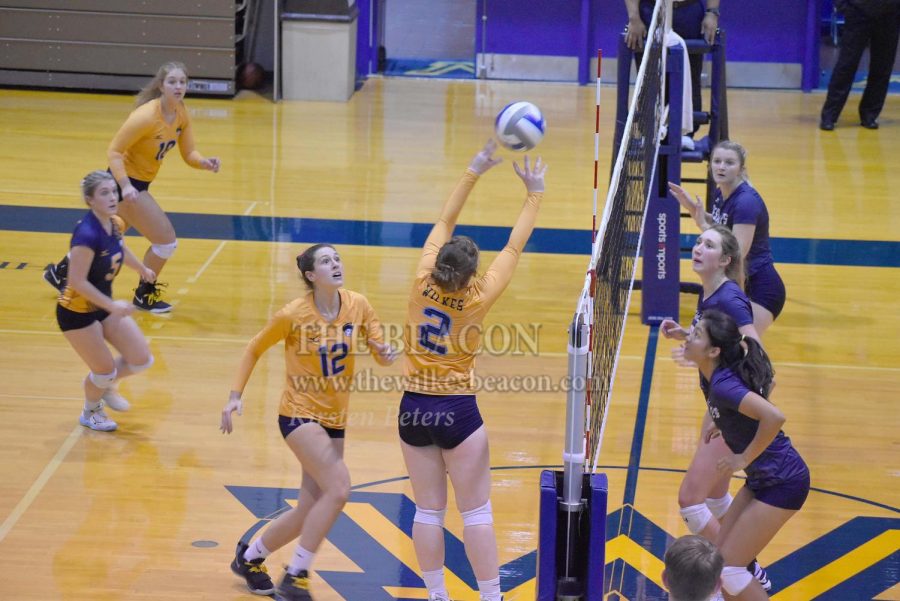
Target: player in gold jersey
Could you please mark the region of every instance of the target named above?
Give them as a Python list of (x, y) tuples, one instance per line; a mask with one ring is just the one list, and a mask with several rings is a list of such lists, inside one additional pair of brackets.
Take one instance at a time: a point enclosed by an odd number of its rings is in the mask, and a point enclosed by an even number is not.
[[(196, 150), (190, 118), (183, 102), (188, 80), (184, 64), (171, 61), (161, 66), (156, 75), (137, 96), (135, 103), (136, 107), (114, 137), (107, 151), (109, 169), (118, 184), (121, 198), (120, 216), (149, 240), (151, 245), (144, 254), (143, 263), (158, 275), (174, 252), (177, 245), (175, 230), (169, 218), (149, 192), (149, 186), (155, 178), (165, 156), (176, 144), (183, 159), (190, 167), (218, 172), (220, 167), (219, 158), (206, 158)], [(139, 309), (155, 313), (171, 312), (171, 305), (161, 300), (157, 284), (141, 279), (132, 303)], [(68, 256), (57, 264), (49, 264), (43, 273), (46, 281), (61, 290), (65, 287), (68, 267)]]
[(513, 167), (526, 186), (527, 198), (507, 243), (483, 275), (476, 275), (479, 253), (476, 244), (466, 236), (452, 236), (459, 213), (479, 177), (502, 160), (493, 156), (497, 145), (491, 140), (474, 158), (447, 202), (425, 243), (410, 296), (405, 345), (405, 392), (401, 401), (398, 420), (403, 455), (409, 473), (416, 505), (412, 537), (430, 601), (449, 600), (444, 581), (444, 519), (447, 501), (447, 474), (452, 482), (464, 526), (464, 542), (483, 601), (501, 601), (498, 558), (490, 500), (490, 466), (487, 434), (475, 400), (474, 360), (481, 347), (481, 325), (490, 308), (509, 284), (520, 256), (533, 229), (543, 194), (546, 167), (538, 157), (532, 168), (526, 155), (523, 168)]
[(284, 306), (250, 342), (241, 360), (229, 400), (222, 412), (221, 430), (229, 434), (233, 429), (232, 412), (242, 413), (242, 394), (258, 358), (269, 348), (283, 339), (286, 366), (285, 385), (279, 408), (279, 425), (286, 442), (301, 463), (303, 474), (297, 505), (280, 516), (251, 544), (239, 542), (231, 569), (244, 578), (251, 592), (264, 596), (276, 590), (263, 563), (268, 554), (300, 536), (293, 558), (276, 593), (285, 601), (308, 601), (309, 568), (316, 551), (347, 501), (350, 490), (350, 477), (343, 459), (344, 439), (350, 388), (354, 372), (356, 351), (366, 346), (382, 366), (392, 364), (396, 357), (394, 349), (385, 343), (382, 326), (374, 310), (363, 295), (342, 288), (344, 278), (343, 265), (335, 247), (325, 244), (316, 244), (297, 257), (298, 268), (310, 292)]

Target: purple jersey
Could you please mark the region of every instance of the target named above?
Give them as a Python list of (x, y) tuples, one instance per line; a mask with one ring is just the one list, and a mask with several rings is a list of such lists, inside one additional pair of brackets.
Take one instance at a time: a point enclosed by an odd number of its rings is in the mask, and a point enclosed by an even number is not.
[[(708, 390), (704, 390), (709, 412), (729, 448), (736, 454), (742, 453), (757, 434), (758, 421), (739, 412), (739, 406), (750, 390), (737, 374), (725, 367), (719, 367), (713, 372)], [(745, 468), (748, 485), (752, 488), (762, 488), (808, 476), (808, 469), (800, 456), (793, 447), (789, 438), (780, 430), (768, 447)]]
[(697, 309), (692, 322), (692, 327), (696, 325), (704, 311), (715, 309), (723, 312), (733, 319), (739, 328), (753, 323), (752, 307), (749, 299), (737, 283), (728, 279), (707, 298), (704, 298), (702, 289), (698, 300)]
[[(715, 309), (723, 312), (733, 319), (739, 328), (753, 323), (752, 307), (749, 299), (737, 283), (728, 279), (707, 298), (704, 298), (702, 289), (698, 301), (697, 309), (691, 324), (692, 328), (699, 322), (704, 311)], [(701, 387), (706, 395), (708, 383), (702, 373), (698, 371)]]
[[(112, 218), (112, 232), (107, 233), (93, 212), (88, 212), (86, 216), (78, 222), (72, 236), (70, 247), (82, 246), (90, 248), (94, 253), (87, 277), (88, 282), (98, 289), (103, 294), (112, 297), (112, 281), (120, 270), (124, 254), (119, 217)], [(92, 303), (68, 286), (59, 297), (59, 304), (72, 311), (86, 313), (98, 309)]]
[(765, 204), (759, 193), (745, 181), (740, 184), (727, 199), (723, 198), (721, 190), (717, 190), (711, 214), (714, 222), (725, 226), (732, 230), (735, 224), (747, 224), (755, 226), (754, 236), (749, 250), (746, 256), (746, 271), (747, 277), (754, 275), (761, 267), (774, 262), (769, 239), (769, 215)]

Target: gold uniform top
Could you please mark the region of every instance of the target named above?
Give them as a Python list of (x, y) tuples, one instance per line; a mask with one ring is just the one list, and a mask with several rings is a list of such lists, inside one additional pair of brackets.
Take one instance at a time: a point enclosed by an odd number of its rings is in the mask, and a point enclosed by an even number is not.
[(200, 168), (204, 157), (196, 150), (190, 120), (183, 102), (177, 104), (175, 117), (171, 123), (167, 123), (162, 113), (160, 99), (156, 98), (134, 109), (114, 137), (107, 150), (110, 171), (118, 182), (124, 181), (126, 176), (148, 182), (153, 181), (159, 170), (163, 159), (170, 149), (177, 144), (183, 160), (192, 167)]
[[(346, 425), (349, 396), (354, 374), (356, 354), (374, 342), (383, 343), (384, 338), (382, 326), (374, 310), (363, 295), (340, 288), (341, 307), (336, 318), (329, 322), (319, 312), (315, 305), (312, 292), (287, 304), (274, 315), (263, 329), (248, 344), (247, 351), (258, 357), (277, 342), (284, 340), (285, 366), (285, 387), (281, 397), (279, 415), (312, 419), (329, 428), (344, 429)], [(239, 369), (233, 390), (242, 390), (249, 378), (249, 371)], [(377, 361), (382, 362), (380, 355), (374, 354)]]
[(405, 390), (434, 395), (457, 394), (475, 394), (474, 367), (476, 354), (480, 351), (482, 338), (482, 322), (493, 304), (509, 284), (522, 251), (533, 229), (543, 193), (529, 193), (508, 242), (483, 275), (473, 278), (467, 287), (452, 293), (445, 293), (430, 278), (440, 248), (451, 238), (457, 216), (478, 178), (474, 172), (467, 170), (446, 202), (441, 215), (426, 241), (409, 298), (407, 324), (404, 333), (406, 351), (404, 357)]

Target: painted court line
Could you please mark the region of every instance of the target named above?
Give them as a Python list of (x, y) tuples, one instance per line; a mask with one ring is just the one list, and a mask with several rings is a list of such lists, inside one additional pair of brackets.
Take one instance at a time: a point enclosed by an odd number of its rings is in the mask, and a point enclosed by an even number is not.
[[(187, 278), (187, 283), (195, 283), (218, 255), (227, 243), (227, 241), (222, 240), (207, 260), (193, 276)], [(257, 201), (253, 201), (243, 213), (244, 217), (251, 213), (258, 203)]]
[(84, 428), (78, 424), (70, 433), (59, 449), (26, 493), (0, 527), (0, 542), (2, 542), (18, 521), (41, 492), (44, 487), (80, 437)]
[[(0, 526), (0, 543), (5, 538), (28, 508), (33, 503), (49, 480), (64, 460), (82, 434), (84, 427), (78, 424), (69, 434), (57, 452), (50, 460), (38, 477), (4, 522)], [(30, 395), (14, 395), (0, 392), (0, 397), (33, 398), (40, 398), (54, 400), (68, 400), (83, 401), (83, 398), (38, 396)], [(152, 341), (153, 337), (147, 336), (148, 344)]]

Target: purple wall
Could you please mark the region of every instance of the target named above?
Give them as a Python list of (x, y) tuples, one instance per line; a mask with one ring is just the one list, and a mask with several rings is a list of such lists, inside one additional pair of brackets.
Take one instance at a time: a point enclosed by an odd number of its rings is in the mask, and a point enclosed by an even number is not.
[(563, 56), (576, 56), (581, 52), (578, 37), (581, 20), (581, 0), (479, 0), (476, 34), (476, 49), (480, 52), (482, 45), (481, 17), (484, 13), (484, 5), (487, 1), (487, 32), (486, 49), (487, 53)]
[[(487, 5), (486, 52), (502, 54), (568, 56), (578, 57), (582, 64), (581, 73), (586, 73), (585, 63), (595, 56), (598, 48), (602, 49), (605, 57), (616, 57), (618, 42), (627, 20), (624, 0), (478, 0), (477, 7), (476, 48), (479, 53), (482, 47), (481, 17)], [(729, 62), (800, 63), (804, 65), (804, 88), (807, 74), (815, 75), (818, 40), (817, 29), (817, 0), (756, 0), (752, 2), (724, 0), (722, 4), (721, 26), (727, 33), (727, 58)], [(372, 5), (386, 0), (359, 0), (358, 70), (363, 77), (376, 46), (368, 46), (370, 19), (377, 22), (377, 12)]]
[[(488, 0), (487, 50), (494, 53), (578, 56), (582, 51), (579, 42), (582, 0)], [(802, 63), (805, 55), (808, 1), (760, 0), (749, 2), (726, 0), (722, 4), (721, 26), (728, 32), (728, 61)], [(594, 57), (597, 48), (602, 48), (605, 56), (616, 57), (619, 37), (627, 22), (627, 14), (623, 0), (587, 0), (589, 4), (590, 25), (588, 54)], [(481, 49), (479, 38), (475, 47)]]
[[(727, 33), (727, 57), (729, 61), (798, 63), (803, 62), (807, 14), (807, 2), (776, 0), (758, 0), (754, 2), (743, 2), (731, 0), (722, 1), (720, 25)], [(624, 6), (624, 0), (592, 0), (592, 12), (594, 29), (591, 41), (598, 47), (603, 48), (605, 56), (616, 56), (619, 37), (627, 22), (627, 13)], [(514, 4), (515, 0), (491, 0), (493, 4)], [(567, 3), (576, 3), (576, 0), (567, 0)]]

